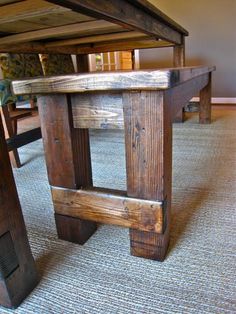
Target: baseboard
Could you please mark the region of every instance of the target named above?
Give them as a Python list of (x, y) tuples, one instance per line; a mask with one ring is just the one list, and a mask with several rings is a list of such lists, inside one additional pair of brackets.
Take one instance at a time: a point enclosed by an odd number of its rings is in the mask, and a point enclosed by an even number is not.
[[(235, 104), (236, 106), (236, 98), (230, 98), (216, 97), (212, 97), (211, 101), (213, 105), (214, 104)], [(195, 97), (190, 100), (192, 101), (199, 101), (199, 97)]]

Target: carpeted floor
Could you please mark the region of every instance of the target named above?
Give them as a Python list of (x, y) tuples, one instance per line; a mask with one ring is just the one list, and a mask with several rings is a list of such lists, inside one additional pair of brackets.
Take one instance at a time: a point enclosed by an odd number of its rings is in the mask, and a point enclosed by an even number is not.
[[(49, 187), (47, 182), (42, 143), (38, 141), (20, 149), (20, 156), (25, 165), (20, 169), (14, 171), (32, 249), (41, 278), (39, 285), (22, 304), (17, 310), (13, 311), (0, 307), (0, 314), (13, 313), (21, 314), (104, 313), (166, 313), (200, 313), (236, 313), (236, 223), (236, 111), (214, 110), (214, 122), (210, 125), (198, 125), (196, 114), (183, 124), (174, 125), (173, 197), (172, 226), (170, 250), (165, 262), (161, 263), (130, 256), (128, 230), (118, 227), (103, 225), (85, 245), (81, 246), (58, 240), (56, 235)], [(125, 189), (124, 144), (122, 134), (115, 132), (104, 133), (94, 132), (91, 139), (92, 147), (94, 181), (95, 185)]]

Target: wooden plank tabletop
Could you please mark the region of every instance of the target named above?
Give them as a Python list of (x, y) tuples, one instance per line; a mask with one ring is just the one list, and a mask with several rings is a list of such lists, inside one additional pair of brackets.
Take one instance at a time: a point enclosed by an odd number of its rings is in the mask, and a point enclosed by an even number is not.
[(132, 90), (154, 90), (170, 88), (193, 78), (215, 70), (214, 67), (203, 66), (205, 67), (195, 67), (173, 68), (157, 70), (150, 70), (124, 71), (108, 72), (80, 74), (37, 78), (32, 79), (16, 80), (12, 81), (12, 87), (13, 91), (16, 95), (31, 94), (65, 93), (85, 92), (99, 90), (103, 91), (114, 90), (121, 90), (125, 89)]
[(97, 1), (91, 0), (51, 0), (47, 1), (41, 0), (2, 0), (0, 4), (0, 52), (10, 52), (59, 53), (82, 54), (98, 52), (132, 49), (148, 48), (179, 45), (183, 44), (183, 37), (188, 35), (187, 31), (146, 0), (101, 0)]

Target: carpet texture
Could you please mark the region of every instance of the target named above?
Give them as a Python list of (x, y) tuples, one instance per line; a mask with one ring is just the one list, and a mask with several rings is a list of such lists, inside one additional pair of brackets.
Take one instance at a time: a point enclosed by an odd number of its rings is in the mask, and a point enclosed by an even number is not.
[[(214, 110), (213, 123), (209, 125), (198, 125), (197, 114), (193, 115), (183, 124), (174, 124), (172, 221), (170, 249), (166, 260), (162, 263), (130, 256), (128, 230), (120, 227), (102, 225), (83, 247), (57, 239), (53, 215), (53, 211), (47, 179), (42, 142), (38, 141), (19, 149), (24, 166), (14, 172), (32, 250), (41, 278), (41, 282), (16, 311), (0, 308), (0, 314), (15, 313), (19, 314), (106, 313), (188, 313), (236, 313), (236, 261), (235, 257), (236, 245), (235, 211), (236, 207), (236, 111)], [(102, 133), (97, 131), (92, 133), (91, 142), (94, 181), (95, 185), (112, 188), (125, 189), (124, 139), (121, 132), (108, 132)]]

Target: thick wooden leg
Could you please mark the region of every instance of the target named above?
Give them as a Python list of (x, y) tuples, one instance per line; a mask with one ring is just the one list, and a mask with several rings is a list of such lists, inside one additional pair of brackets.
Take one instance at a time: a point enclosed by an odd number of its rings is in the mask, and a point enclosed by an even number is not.
[(88, 239), (96, 230), (96, 225), (95, 223), (91, 223), (91, 221), (84, 220), (77, 218), (66, 216), (59, 214), (55, 214), (55, 219), (57, 228), (57, 232), (60, 239), (64, 239), (65, 240), (83, 245)]
[(211, 76), (212, 76), (210, 72), (209, 75), (209, 79), (208, 83), (200, 92), (200, 99), (199, 118), (199, 123), (203, 124), (207, 124), (211, 123)]
[[(173, 63), (174, 67), (184, 67), (185, 65), (185, 46), (184, 35), (182, 38), (182, 44), (180, 45), (175, 45), (173, 48)], [(176, 123), (180, 123), (184, 122), (184, 109), (182, 108), (176, 115), (174, 119), (175, 124)]]
[[(141, 92), (123, 93), (125, 132), (126, 154), (127, 182), (127, 192), (128, 196), (151, 200), (157, 200), (163, 202), (164, 206), (164, 218), (165, 224), (163, 227), (163, 234), (159, 234), (154, 232), (146, 232), (138, 230), (130, 229), (131, 250), (131, 254), (137, 256), (161, 261), (164, 260), (168, 247), (169, 239), (170, 215), (171, 197), (171, 178), (172, 156), (172, 131), (170, 119), (164, 105), (164, 95), (162, 92), (150, 91), (146, 92)], [(150, 218), (146, 214), (144, 218), (148, 221)]]
[[(65, 95), (60, 95), (48, 96), (42, 97), (38, 99), (40, 118), (42, 122), (42, 134), (46, 156), (46, 161), (49, 179), (49, 183), (53, 186), (76, 189), (80, 187), (92, 186), (92, 179), (90, 155), (89, 136), (87, 129), (74, 129), (72, 123), (72, 116), (70, 99)], [(91, 236), (96, 229), (96, 223), (84, 221), (76, 218), (65, 216), (56, 215), (56, 224), (59, 238), (72, 242), (83, 243)]]
[[(2, 119), (4, 128), (5, 138), (10, 138), (16, 134), (12, 124), (7, 106), (0, 107)], [(19, 156), (17, 149), (15, 149), (9, 153), (10, 158), (12, 166), (15, 168), (20, 168), (21, 166), (21, 164)]]
[(2, 125), (1, 118), (0, 116), (0, 305), (7, 307), (13, 308), (17, 307), (24, 298), (28, 295), (38, 282), (37, 274), (34, 261), (30, 249), (20, 205), (14, 180), (11, 167)]

